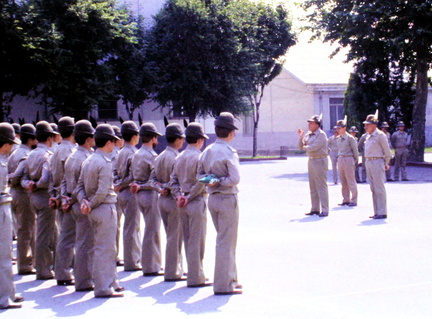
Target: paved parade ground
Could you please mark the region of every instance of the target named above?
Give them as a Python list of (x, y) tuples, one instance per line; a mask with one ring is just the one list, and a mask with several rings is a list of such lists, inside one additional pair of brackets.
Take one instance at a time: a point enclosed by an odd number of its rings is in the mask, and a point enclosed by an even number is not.
[[(403, 318), (432, 318), (432, 168), (408, 167), (408, 182), (394, 182), (386, 184), (388, 203), (388, 220), (372, 220), (367, 217), (373, 214), (371, 194), (368, 183), (358, 184), (359, 196), (357, 208), (337, 207), (342, 199), (339, 185), (332, 185), (329, 171), (330, 217), (305, 216), (310, 207), (306, 157), (290, 157), (286, 160), (241, 163), (240, 206), (240, 223), (237, 253), (238, 281), (243, 285), (244, 295), (214, 296), (212, 288), (186, 288), (185, 282), (167, 283), (160, 277), (142, 277), (142, 272), (124, 272), (122, 267), (118, 268), (120, 282), (126, 289), (124, 298), (94, 299), (92, 293), (76, 293), (73, 287), (57, 287), (55, 281), (36, 281), (34, 276), (15, 276), (17, 291), (26, 299), (22, 309), (0, 311), (1, 318), (7, 319), (68, 317), (103, 318), (182, 318), (186, 317), (225, 318), (306, 318), (310, 319)], [(213, 281), (215, 232), (209, 214), (205, 262), (205, 273)]]

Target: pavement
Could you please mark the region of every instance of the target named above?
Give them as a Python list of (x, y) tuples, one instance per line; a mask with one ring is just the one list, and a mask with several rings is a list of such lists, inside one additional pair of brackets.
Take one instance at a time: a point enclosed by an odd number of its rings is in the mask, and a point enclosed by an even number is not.
[[(330, 216), (325, 218), (304, 216), (310, 209), (306, 157), (290, 157), (286, 160), (241, 163), (240, 206), (240, 222), (237, 252), (237, 264), (239, 279), (244, 291), (243, 295), (225, 296), (214, 296), (212, 288), (186, 288), (185, 282), (165, 283), (162, 277), (142, 277), (140, 272), (124, 272), (121, 267), (117, 268), (121, 285), (126, 288), (125, 298), (95, 299), (92, 293), (76, 293), (73, 287), (57, 287), (54, 280), (37, 281), (34, 276), (18, 276), (14, 267), (16, 290), (26, 299), (21, 309), (0, 311), (0, 317), (9, 319), (69, 317), (104, 318), (185, 318), (189, 317), (210, 318), (281, 318), (306, 319), (409, 318), (432, 318), (432, 168), (408, 166), (408, 182), (394, 182), (386, 184), (388, 199), (388, 220), (372, 220), (367, 217), (373, 214), (371, 194), (368, 183), (359, 184), (359, 206), (352, 208), (338, 206), (342, 199), (340, 185), (333, 185), (329, 174)], [(213, 281), (215, 232), (209, 216), (204, 267), (206, 275)]]

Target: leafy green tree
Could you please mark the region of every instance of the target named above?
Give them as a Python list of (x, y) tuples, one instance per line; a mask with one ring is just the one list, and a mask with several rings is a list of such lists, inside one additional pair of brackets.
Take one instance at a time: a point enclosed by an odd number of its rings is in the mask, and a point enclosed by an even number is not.
[[(27, 46), (32, 49), (33, 59), (37, 60), (42, 67), (38, 77), (45, 102), (52, 112), (57, 112), (74, 116), (79, 119), (87, 117), (88, 111), (101, 102), (111, 99), (117, 99), (118, 89), (117, 75), (112, 62), (122, 57), (122, 51), (128, 44), (137, 42), (135, 34), (136, 23), (130, 19), (128, 9), (118, 7), (115, 1), (109, 0), (67, 0), (63, 1), (49, 0), (27, 0), (27, 26), (26, 30)], [(45, 33), (52, 34), (51, 41), (46, 41), (40, 36)]]
[(184, 114), (193, 122), (197, 116), (216, 115), (225, 110), (238, 114), (246, 111), (248, 107), (246, 99), (248, 86), (244, 77), (247, 66), (238, 53), (241, 47), (233, 28), (233, 23), (228, 14), (224, 1), (205, 2), (200, 0), (168, 0), (164, 7), (155, 17), (155, 23), (149, 35), (147, 56), (149, 68), (154, 76), (153, 80), (155, 89), (153, 99), (163, 107), (169, 107), (175, 114)]
[(427, 74), (432, 58), (430, 48), (432, 44), (432, 0), (415, 0), (411, 1), (399, 0), (356, 1), (340, 0), (333, 1), (327, 0), (309, 0), (304, 3), (304, 8), (310, 12), (306, 18), (311, 24), (310, 28), (315, 32), (315, 37), (323, 37), (324, 41), (337, 42), (342, 47), (349, 47), (349, 52), (347, 60), (362, 61), (362, 59), (378, 59), (385, 56), (388, 60), (388, 67), (390, 71), (398, 69), (401, 74), (408, 74), (416, 83), (414, 104), (412, 115), (413, 136), (411, 151), (413, 161), (424, 161), (425, 131), (425, 121), (427, 98), (428, 78)]
[(283, 68), (284, 57), (288, 49), (295, 44), (295, 36), (291, 30), (291, 24), (287, 19), (287, 12), (281, 5), (275, 9), (263, 3), (256, 3), (247, 1), (235, 1), (236, 10), (230, 10), (233, 14), (232, 20), (236, 23), (236, 32), (242, 46), (240, 54), (243, 55), (243, 59), (248, 62), (249, 84), (251, 85), (250, 92), (247, 97), (251, 107), (253, 119), (253, 145), (252, 154), (255, 158), (257, 154), (257, 135), (260, 116), (260, 108), (265, 88), (273, 79), (279, 75)]

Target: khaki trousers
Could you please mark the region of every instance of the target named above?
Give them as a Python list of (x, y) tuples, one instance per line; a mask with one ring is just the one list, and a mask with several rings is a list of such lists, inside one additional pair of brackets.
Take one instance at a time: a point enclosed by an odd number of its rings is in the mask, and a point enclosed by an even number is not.
[(116, 266), (116, 238), (117, 214), (115, 204), (100, 204), (100, 205), (92, 209), (88, 217), (94, 233), (93, 262), (92, 270), (94, 285), (94, 295), (97, 296), (111, 295), (115, 289), (119, 287)]
[(182, 248), (182, 233), (180, 225), (180, 215), (177, 208), (176, 201), (171, 195), (166, 196), (160, 196), (159, 199), (158, 204), (161, 216), (164, 226), (167, 238), (166, 242), (165, 261), (165, 272), (164, 279), (172, 279), (181, 278), (183, 274), (182, 256), (181, 252)]
[(338, 183), (338, 157), (336, 152), (330, 152), (329, 156), (330, 156), (331, 161), (332, 165), (332, 169), (333, 183), (336, 184)]
[(141, 246), (140, 215), (135, 195), (131, 193), (129, 188), (128, 188), (121, 191), (118, 195), (117, 200), (118, 205), (122, 211), (124, 216), (123, 233), (123, 244), (124, 266), (124, 270), (129, 271), (136, 269), (141, 268)]
[(236, 264), (236, 249), (238, 230), (239, 216), (239, 212), (237, 195), (229, 194), (214, 193), (209, 195), (208, 205), (215, 228), (217, 232), (216, 243), (215, 271), (214, 274), (214, 292), (229, 292), (234, 290), (238, 282)]
[(206, 211), (206, 202), (203, 196), (195, 198), (184, 207), (179, 209), (181, 219), (187, 264), (188, 269), (187, 274), (187, 285), (197, 285), (205, 283), (206, 278), (204, 274), (203, 263), (205, 248), (207, 218)]
[(28, 192), (23, 189), (11, 188), (11, 194), (13, 199), (11, 205), (12, 211), (17, 217), (17, 259), (18, 273), (24, 273), (33, 270), (35, 263), (35, 248), (36, 226), (36, 216), (34, 212), (30, 207), (30, 196)]
[(384, 159), (379, 159), (375, 160), (366, 160), (366, 167), (373, 199), (374, 213), (376, 215), (387, 215), (386, 193), (385, 186), (385, 166)]
[(55, 259), (55, 276), (56, 280), (73, 280), (72, 267), (74, 263), (75, 251), (76, 225), (75, 216), (70, 212), (63, 212), (62, 210), (58, 210), (58, 214), (62, 216), (60, 220), (61, 221), (60, 230), (56, 252)]
[(394, 178), (396, 181), (399, 180), (399, 173), (401, 170), (402, 179), (407, 179), (406, 166), (408, 155), (408, 149), (405, 147), (398, 148), (400, 147), (396, 148), (395, 149), (395, 161), (394, 174)]
[(13, 225), (10, 206), (9, 204), (2, 204), (0, 207), (0, 272), (0, 307), (5, 307), (9, 305), (9, 299), (14, 299), (16, 290), (13, 280), (12, 263), (11, 257), (12, 249), (12, 231)]
[(80, 205), (78, 202), (73, 205), (71, 210), (69, 213), (74, 217), (76, 230), (75, 245), (74, 273), (75, 281), (75, 289), (81, 289), (87, 288), (93, 286), (93, 278), (92, 273), (93, 259), (94, 233), (88, 215), (83, 215), (81, 212)]
[(56, 223), (56, 216), (55, 211), (48, 207), (48, 203), (50, 196), (46, 190), (40, 190), (30, 194), (30, 199), (31, 207), (37, 215), (36, 238), (36, 251), (35, 255), (36, 265), (36, 272), (37, 278), (48, 278), (54, 275), (53, 271), (54, 267), (55, 249), (57, 244), (58, 230)]
[(353, 203), (357, 204), (358, 193), (357, 189), (357, 185), (355, 177), (355, 170), (356, 168), (354, 158), (350, 156), (351, 157), (339, 157), (338, 161), (338, 165), (341, 182), (342, 188), (343, 203)]
[(145, 224), (143, 241), (142, 242), (142, 255), (141, 262), (143, 270), (143, 273), (148, 273), (159, 272), (161, 268), (161, 253), (160, 230), (161, 218), (157, 203), (158, 195), (156, 191), (152, 190), (142, 190), (135, 194), (139, 209), (143, 215)]
[(311, 211), (318, 212), (329, 212), (329, 199), (327, 181), (328, 162), (328, 158), (326, 156), (325, 158), (309, 159), (308, 164), (309, 184), (310, 188), (311, 204)]

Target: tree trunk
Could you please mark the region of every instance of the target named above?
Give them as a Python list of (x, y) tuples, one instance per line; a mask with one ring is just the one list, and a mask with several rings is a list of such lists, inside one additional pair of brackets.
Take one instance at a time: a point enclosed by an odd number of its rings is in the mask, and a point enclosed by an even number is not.
[(3, 103), (4, 101), (4, 94), (1, 90), (0, 92), (0, 122), (4, 122), (4, 107)]
[(423, 58), (424, 54), (418, 54), (416, 69), (416, 92), (412, 117), (413, 121), (413, 131), (411, 144), (410, 159), (415, 162), (424, 162), (425, 133), (426, 111), (428, 92), (428, 62)]

